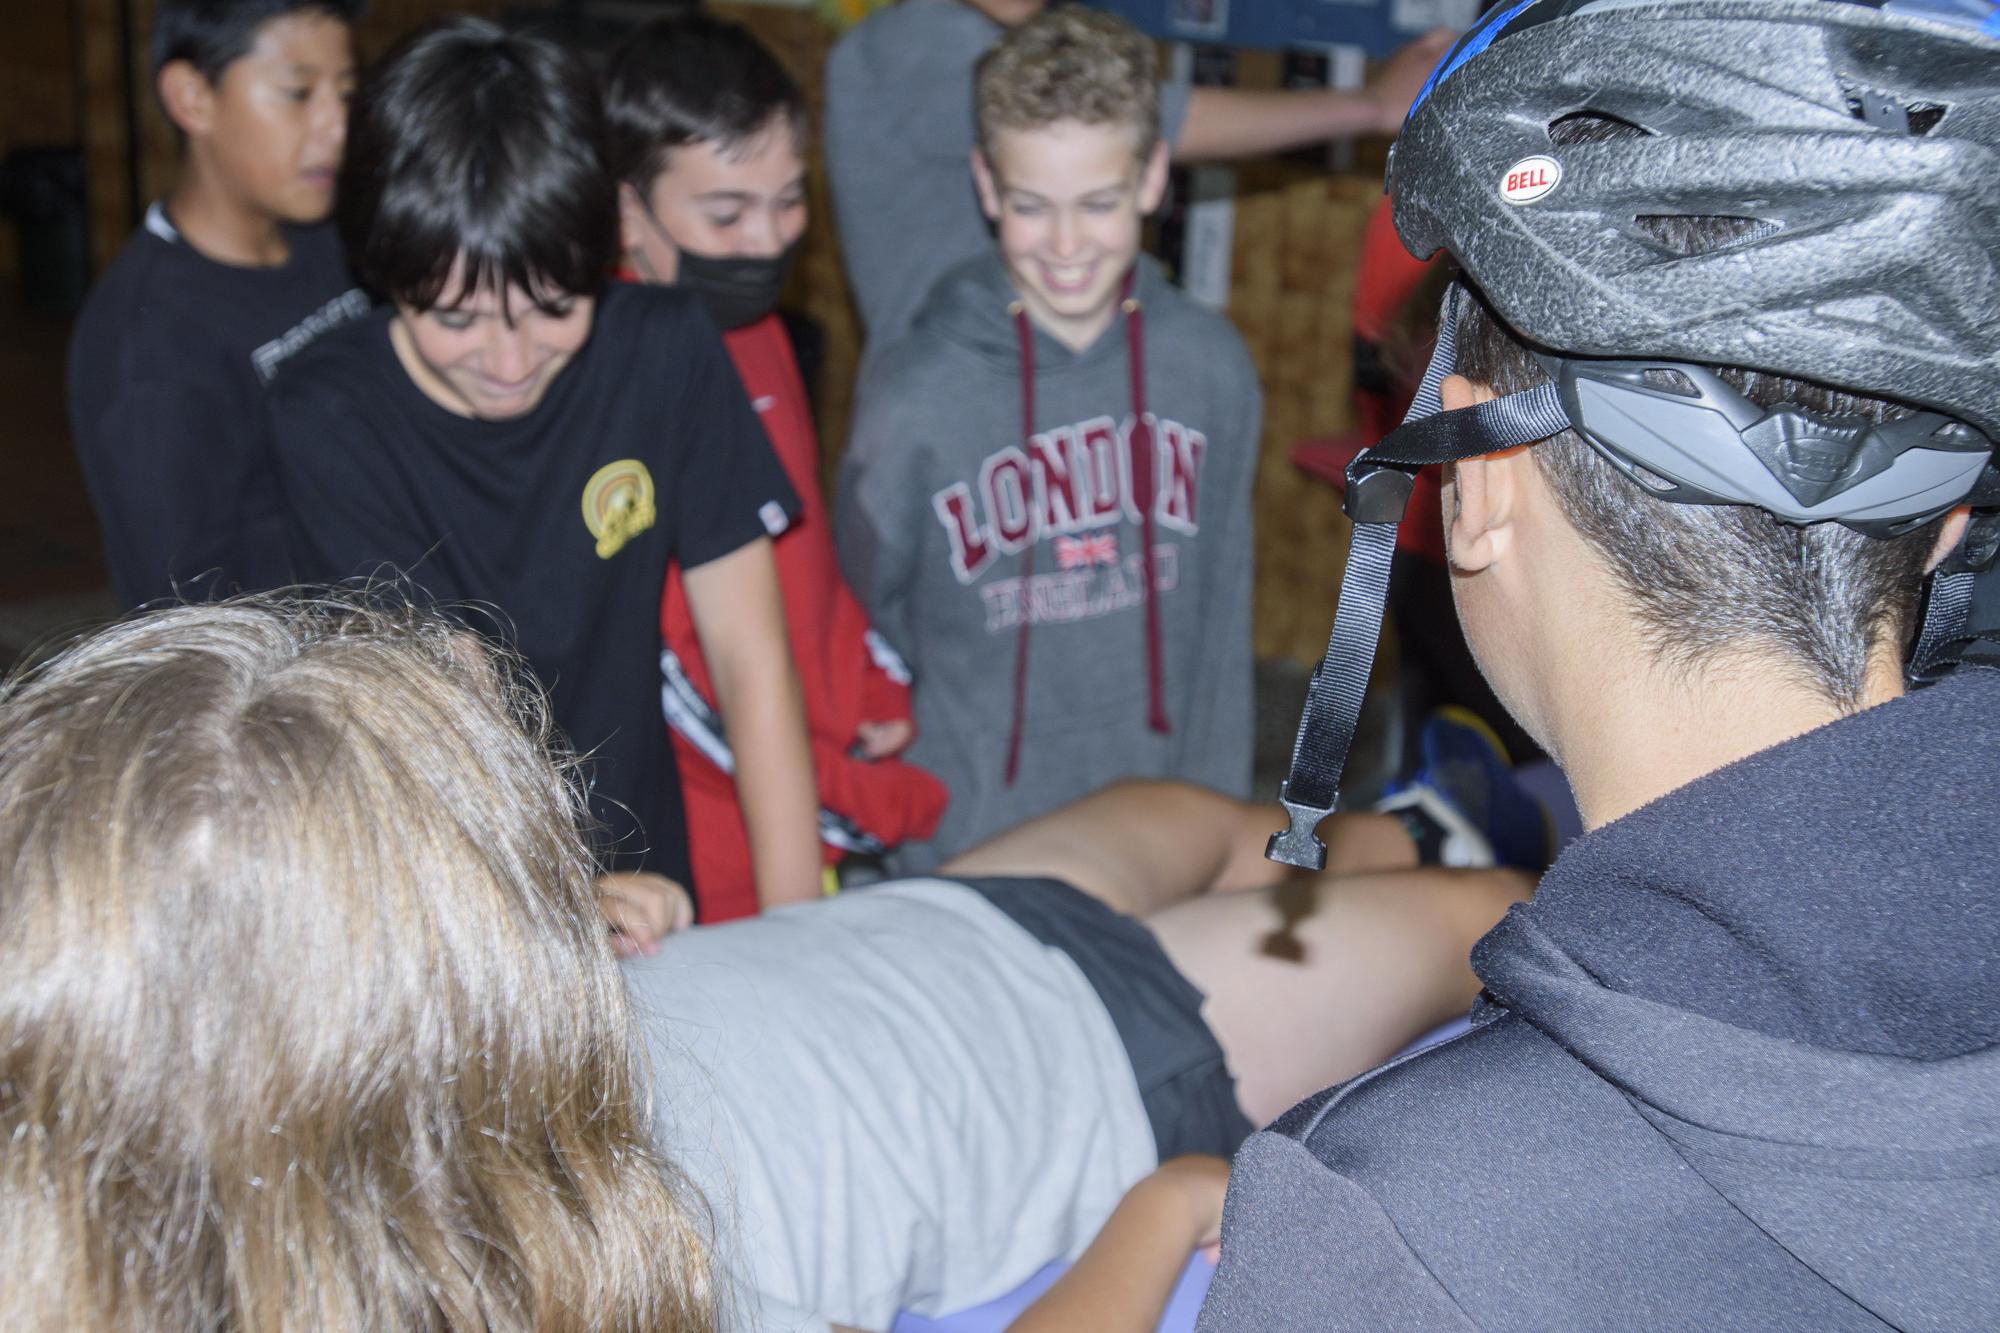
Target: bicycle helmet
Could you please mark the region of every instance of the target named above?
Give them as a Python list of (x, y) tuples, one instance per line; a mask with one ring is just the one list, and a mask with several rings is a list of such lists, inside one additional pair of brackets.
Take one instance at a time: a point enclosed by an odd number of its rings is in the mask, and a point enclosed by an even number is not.
[[(1315, 674), (1282, 798), (1292, 822), (1267, 851), (1276, 860), (1317, 867), (1325, 855), (1312, 827), (1331, 810), (1378, 634), (1393, 535), (1414, 469), (1535, 442), (1570, 427), (1629, 478), (1666, 501), (1756, 506), (1797, 524), (1835, 520), (1878, 537), (1908, 530), (1968, 501), (2000, 501), (1992, 441), (2000, 436), (2000, 10), (1980, 0), (1502, 0), (1451, 49), (1418, 95), (1391, 156), (1388, 183), (1400, 238), (1420, 258), (1447, 249), (1498, 315), (1532, 345), (1550, 382), (1459, 411), (1442, 412), (1437, 386), (1453, 368), (1458, 290), (1447, 299), (1437, 351), (1405, 424), (1350, 466), (1346, 508), (1356, 525), (1328, 654)], [(1910, 405), (1913, 413), (1887, 422), (1750, 402), (1712, 368), (1755, 369)], [(1968, 572), (1941, 597), (1934, 587), (1917, 656), (1951, 637), (1971, 592)], [(1701, 220), (1723, 243), (1697, 250), (1679, 220)]]

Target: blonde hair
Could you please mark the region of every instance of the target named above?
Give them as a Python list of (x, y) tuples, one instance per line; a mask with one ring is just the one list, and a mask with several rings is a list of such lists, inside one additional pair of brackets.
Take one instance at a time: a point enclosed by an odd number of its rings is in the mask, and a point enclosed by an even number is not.
[(1047, 10), (1010, 30), (978, 62), (975, 79), (975, 116), (980, 146), (991, 160), (993, 134), (999, 130), (1037, 130), (1061, 121), (1130, 127), (1141, 160), (1150, 155), (1159, 138), (1159, 97), (1154, 43), (1123, 19), (1077, 5)]
[(631, 1014), (594, 900), (575, 784), (550, 762), (543, 700), (503, 655), (439, 619), (332, 599), (298, 603), (250, 600), (143, 615), (88, 637), (0, 693), (0, 1146), (0, 1325), (10, 1329), (704, 1329), (714, 1322), (705, 1216), (651, 1144)]

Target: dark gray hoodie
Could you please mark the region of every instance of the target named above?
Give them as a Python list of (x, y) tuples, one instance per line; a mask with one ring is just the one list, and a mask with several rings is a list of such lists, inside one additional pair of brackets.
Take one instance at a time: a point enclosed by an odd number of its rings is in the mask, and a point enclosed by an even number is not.
[(1237, 1160), (1225, 1216), (1223, 1258), (1200, 1329), (2000, 1328), (2000, 911), (1993, 863), (2000, 810), (2000, 670), (1967, 670), (1943, 684), (1822, 728), (1700, 779), (1571, 844), (1530, 905), (1515, 908), (1473, 953), (1489, 996), (1468, 1036), (1312, 1098), (1248, 1143)]
[[(939, 283), (911, 335), (886, 351), (864, 379), (838, 489), (836, 535), (844, 571), (875, 625), (911, 665), (917, 738), (907, 757), (945, 781), (952, 801), (933, 840), (900, 848), (891, 863), (898, 874), (919, 874), (981, 839), (1126, 776), (1179, 777), (1240, 796), (1248, 791), (1250, 755), (1251, 488), (1256, 466), (1262, 397), (1241, 339), (1225, 320), (1189, 301), (1143, 257), (1134, 273), (1138, 314), (1120, 316), (1082, 353), (1032, 331), (1034, 429), (1024, 425), (1023, 360), (1009, 277), (993, 253), (955, 269)], [(1143, 346), (1141, 393), (1154, 435), (1153, 576), (1163, 732), (1153, 727), (1141, 515), (1136, 493), (1130, 344), (1134, 321)], [(1010, 739), (1019, 733), (1018, 773), (1007, 782)]]

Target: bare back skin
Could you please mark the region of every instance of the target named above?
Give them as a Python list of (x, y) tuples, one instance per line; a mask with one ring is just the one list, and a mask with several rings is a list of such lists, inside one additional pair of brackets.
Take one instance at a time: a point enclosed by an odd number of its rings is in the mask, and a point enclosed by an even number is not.
[(1208, 997), (1203, 1012), (1236, 1078), (1239, 1103), (1252, 1123), (1266, 1124), (1307, 1094), (1376, 1065), (1420, 1035), (1465, 1011), (1479, 989), (1467, 959), (1473, 943), (1532, 890), (1533, 879), (1516, 871), (1418, 867), (1411, 842), (1394, 820), (1377, 814), (1337, 815), (1328, 822), (1329, 868), (1314, 875), (1282, 867), (1263, 858), (1264, 843), (1281, 822), (1276, 811), (1180, 783), (1129, 780), (997, 837), (946, 864), (944, 876), (1042, 875), (1058, 878), (1149, 924), (1177, 969)]

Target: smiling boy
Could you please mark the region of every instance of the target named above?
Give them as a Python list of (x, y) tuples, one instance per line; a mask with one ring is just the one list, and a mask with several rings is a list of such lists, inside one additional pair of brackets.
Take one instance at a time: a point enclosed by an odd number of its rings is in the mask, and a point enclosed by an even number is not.
[(982, 204), (997, 230), (997, 250), (957, 268), (937, 286), (912, 335), (888, 351), (864, 383), (840, 486), (838, 540), (847, 575), (879, 628), (912, 662), (918, 734), (909, 757), (943, 777), (954, 798), (936, 837), (895, 857), (899, 873), (916, 873), (985, 836), (1127, 775), (1175, 777), (1240, 794), (1249, 783), (1250, 492), (1262, 405), (1252, 366), (1232, 327), (1182, 297), (1139, 252), (1142, 217), (1159, 203), (1167, 172), (1150, 43), (1123, 21), (1081, 9), (1058, 9), (1012, 30), (979, 65), (976, 99), (980, 142), (971, 162)]
[[(912, 738), (907, 669), (880, 638), (840, 576), (820, 484), (821, 456), (809, 401), (788, 332), (775, 308), (806, 222), (806, 108), (801, 91), (772, 54), (741, 26), (695, 11), (648, 24), (627, 37), (612, 55), (604, 77), (612, 170), (618, 178), (625, 266), (645, 282), (677, 285), (702, 300), (724, 331), (724, 343), (802, 506), (796, 520), (773, 544), (793, 658), (813, 665), (801, 678), (819, 800), (822, 858), (831, 865), (850, 852), (874, 853), (934, 830), (947, 796), (935, 777), (895, 757)], [(734, 757), (680, 567), (671, 567), (660, 607), (665, 703), (687, 808), (690, 846), (703, 921), (717, 922), (758, 910), (750, 852), (732, 774)]]
[(156, 91), (184, 146), (180, 177), (100, 280), (80, 316), (70, 350), (67, 391), (75, 446), (98, 514), (113, 588), (127, 606), (166, 596), (200, 597), (287, 582), (280, 504), (262, 425), (262, 393), (278, 365), (317, 335), (366, 311), (367, 298), (353, 286), (330, 228), (322, 226), (331, 206), (355, 72), (349, 24), (361, 4), (331, 0), (163, 0), (154, 17), (154, 67)]
[(393, 567), (440, 601), (488, 603), (551, 693), (555, 720), (590, 763), (592, 812), (605, 826), (605, 868), (688, 878), (687, 847), (675, 770), (659, 718), (657, 603), (669, 558), (683, 566), (692, 615), (737, 739), (738, 775), (760, 894), (768, 904), (814, 895), (818, 874), (811, 769), (768, 539), (797, 506), (707, 318), (685, 293), (605, 283), (620, 251), (615, 187), (603, 168), (603, 110), (588, 71), (561, 48), (466, 18), (423, 30), (382, 62), (357, 97), (338, 221), (358, 273), (388, 306), (316, 346), (281, 375), (270, 402), (280, 474), (297, 517), (296, 552), (306, 577), (335, 579)]

